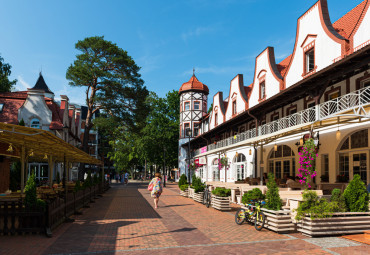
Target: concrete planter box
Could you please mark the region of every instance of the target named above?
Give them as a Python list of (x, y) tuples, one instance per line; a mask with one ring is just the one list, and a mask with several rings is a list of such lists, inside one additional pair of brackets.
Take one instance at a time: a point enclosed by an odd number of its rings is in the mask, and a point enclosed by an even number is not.
[(195, 191), (194, 193), (194, 189), (189, 187), (188, 190), (188, 196), (189, 198), (193, 198)]
[(297, 226), (297, 230), (303, 234), (313, 237), (318, 236), (331, 236), (347, 234), (358, 234), (370, 229), (370, 212), (345, 212), (343, 213), (333, 213), (333, 216), (330, 218), (312, 219), (308, 216), (298, 222)]
[(180, 189), (180, 194), (181, 196), (188, 197), (188, 190), (183, 191), (181, 190)]
[(203, 196), (204, 192), (197, 192), (199, 193), (194, 193), (193, 196), (194, 201), (201, 203), (203, 202)]
[(278, 233), (282, 233), (295, 232), (296, 230), (295, 224), (294, 224), (292, 220), (291, 211), (289, 210), (278, 210), (280, 211), (269, 210), (264, 208), (260, 209), (262, 210), (266, 217), (265, 220), (265, 228), (269, 229)]
[(230, 203), (230, 197), (222, 197), (216, 196), (212, 194), (212, 200), (211, 198), (212, 207), (218, 210), (223, 211), (229, 211), (231, 210)]

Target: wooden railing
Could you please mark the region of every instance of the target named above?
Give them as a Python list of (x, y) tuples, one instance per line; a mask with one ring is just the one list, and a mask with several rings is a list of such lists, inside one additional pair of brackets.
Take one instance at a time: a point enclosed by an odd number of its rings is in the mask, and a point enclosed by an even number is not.
[(46, 208), (34, 211), (27, 211), (25, 208), (22, 200), (16, 201), (0, 201), (0, 235), (10, 235), (28, 233), (45, 233), (49, 238), (52, 234), (52, 231), (64, 222), (70, 220), (69, 216), (76, 214), (80, 214), (79, 210), (83, 207), (89, 207), (88, 203), (95, 202), (93, 201), (110, 188), (108, 182), (104, 183), (100, 183), (91, 187), (75, 192), (64, 193), (50, 200), (46, 201)]

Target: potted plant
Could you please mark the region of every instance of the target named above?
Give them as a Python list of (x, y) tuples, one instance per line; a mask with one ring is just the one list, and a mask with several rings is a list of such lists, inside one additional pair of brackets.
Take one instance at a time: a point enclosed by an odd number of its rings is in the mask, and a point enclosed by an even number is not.
[(212, 207), (218, 210), (225, 211), (231, 210), (230, 204), (230, 200), (231, 190), (229, 189), (224, 188), (220, 187), (216, 187), (212, 192)]
[(219, 170), (220, 170), (225, 167), (226, 170), (229, 169), (229, 165), (228, 158), (224, 155), (218, 160), (218, 164)]
[(181, 196), (188, 197), (188, 189), (189, 185), (188, 184), (184, 184), (180, 186), (180, 194)]
[[(189, 194), (188, 188), (189, 184), (188, 186), (187, 178), (185, 174), (182, 174), (180, 177), (178, 184), (178, 185), (180, 189), (180, 195), (187, 197), (188, 197), (188, 192)], [(180, 187), (184, 186), (183, 189), (185, 186), (183, 185), (187, 185), (186, 189), (184, 190)]]
[(196, 177), (195, 174), (192, 177), (192, 187), (194, 190), (193, 198), (195, 202), (196, 201), (202, 203), (203, 201), (203, 194), (205, 187), (203, 183), (202, 183), (200, 178)]
[(298, 227), (298, 231), (310, 236), (329, 236), (345, 234), (351, 234), (362, 233), (367, 230), (370, 230), (370, 214), (368, 206), (369, 204), (369, 196), (365, 185), (362, 181), (360, 176), (356, 174), (343, 193), (342, 195), (340, 189), (333, 189), (330, 202), (322, 198), (320, 200), (314, 191), (304, 191), (303, 196), (303, 202), (298, 206), (296, 219), (299, 220)]
[(264, 213), (266, 217), (264, 226), (269, 229), (279, 233), (286, 232), (290, 232), (296, 230), (291, 218), (291, 210), (282, 210), (282, 202), (279, 193), (279, 189), (275, 180), (273, 173), (269, 173), (268, 176), (266, 197), (265, 198), (266, 203), (264, 208), (260, 208)]

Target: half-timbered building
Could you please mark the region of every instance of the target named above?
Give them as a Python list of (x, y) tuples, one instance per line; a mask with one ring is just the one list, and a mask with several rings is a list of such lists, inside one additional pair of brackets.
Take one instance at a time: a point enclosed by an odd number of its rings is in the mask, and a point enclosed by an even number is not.
[[(252, 84), (243, 85), (243, 75), (239, 74), (230, 82), (229, 94), (225, 96), (220, 91), (213, 97), (212, 110), (208, 115), (205, 110), (186, 126), (184, 121), (186, 94), (192, 92), (191, 88), (183, 85), (180, 90), (181, 100), (180, 154), (179, 161), (180, 174), (188, 170), (184, 160), (190, 146), (191, 158), (201, 164), (196, 173), (205, 181), (218, 181), (233, 182), (241, 179), (261, 177), (264, 173), (273, 172), (277, 179), (281, 178), (285, 175), (296, 175), (299, 161), (298, 149), (308, 137), (313, 137), (317, 146), (318, 156), (316, 160), (317, 175), (316, 184), (321, 182), (320, 176), (332, 183), (338, 181), (338, 175), (347, 180), (352, 178), (354, 174), (360, 174), (365, 183), (370, 183), (370, 146), (369, 142), (370, 90), (370, 1), (365, 0), (338, 20), (332, 23), (329, 16), (326, 0), (319, 0), (297, 20), (296, 38), (291, 55), (279, 63), (275, 61), (274, 47), (266, 47), (256, 58)], [(229, 169), (219, 168), (218, 159), (225, 155), (229, 162)], [(191, 141), (184, 139), (184, 132), (188, 128), (194, 130)], [(194, 121), (200, 129), (195, 133), (194, 129)], [(202, 98), (205, 103), (207, 93), (203, 93)]]

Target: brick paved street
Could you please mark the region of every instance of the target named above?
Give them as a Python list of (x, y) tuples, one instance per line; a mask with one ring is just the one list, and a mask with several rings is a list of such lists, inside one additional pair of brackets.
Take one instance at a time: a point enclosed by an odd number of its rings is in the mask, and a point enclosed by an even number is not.
[(256, 231), (252, 225), (245, 224), (241, 226), (235, 225), (233, 212), (220, 212), (197, 203), (190, 199), (179, 196), (177, 187), (173, 184), (168, 185), (161, 197), (158, 210), (153, 209), (153, 201), (144, 183), (131, 183), (127, 186), (113, 184), (111, 189), (87, 209), (83, 209), (83, 215), (75, 216), (75, 223), (65, 223), (53, 232), (53, 238), (48, 238), (42, 235), (8, 236), (0, 236), (0, 254), (113, 254), (147, 254), (151, 253), (162, 254), (352, 254), (370, 254), (370, 246), (365, 245), (342, 238), (308, 238), (299, 234), (281, 235), (264, 229), (260, 232)]

